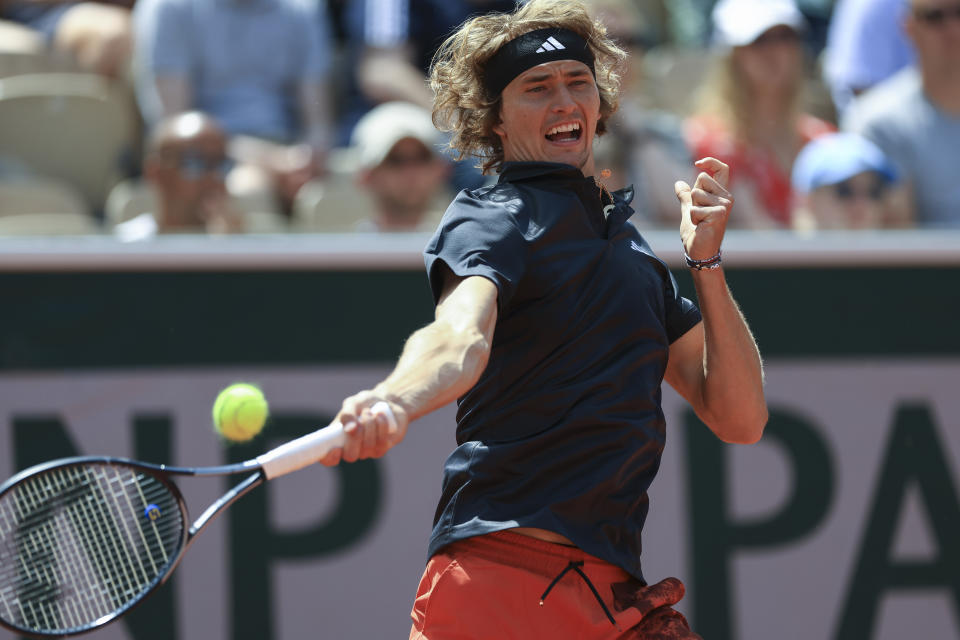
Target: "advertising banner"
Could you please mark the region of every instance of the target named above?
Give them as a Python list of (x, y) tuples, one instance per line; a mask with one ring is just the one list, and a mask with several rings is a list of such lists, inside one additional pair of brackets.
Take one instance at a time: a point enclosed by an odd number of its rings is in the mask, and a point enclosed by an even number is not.
[[(687, 582), (688, 596), (681, 607), (709, 638), (815, 638), (900, 640), (919, 628), (926, 638), (960, 638), (957, 609), (960, 526), (956, 479), (960, 473), (960, 393), (960, 361), (767, 363), (768, 395), (772, 418), (763, 441), (751, 447), (724, 445), (714, 438), (674, 393), (666, 393), (669, 436), (663, 466), (651, 494), (651, 510), (645, 537), (644, 571), (651, 580), (673, 575)], [(331, 469), (315, 466), (267, 484), (236, 504), (198, 538), (170, 583), (126, 620), (93, 635), (105, 638), (384, 638), (405, 636), (439, 488), (441, 464), (454, 445), (454, 412), (452, 405), (412, 425), (406, 441), (384, 458)], [(389, 371), (385, 366), (314, 367), (6, 374), (0, 377), (0, 475), (7, 477), (18, 467), (62, 455), (105, 454), (190, 466), (217, 465), (250, 457), (312, 428), (326, 424), (344, 397), (375, 383)], [(219, 388), (238, 379), (257, 381), (271, 400), (272, 418), (264, 434), (246, 445), (226, 445), (212, 430), (209, 407)], [(236, 479), (188, 478), (179, 483), (195, 517)]]

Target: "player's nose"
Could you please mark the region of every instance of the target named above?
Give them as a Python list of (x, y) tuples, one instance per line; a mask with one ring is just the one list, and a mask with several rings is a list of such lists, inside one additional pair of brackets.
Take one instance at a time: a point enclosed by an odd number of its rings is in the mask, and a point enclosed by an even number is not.
[(568, 113), (576, 109), (576, 104), (570, 91), (566, 86), (561, 86), (553, 95), (554, 98), (551, 106), (553, 111), (560, 113)]

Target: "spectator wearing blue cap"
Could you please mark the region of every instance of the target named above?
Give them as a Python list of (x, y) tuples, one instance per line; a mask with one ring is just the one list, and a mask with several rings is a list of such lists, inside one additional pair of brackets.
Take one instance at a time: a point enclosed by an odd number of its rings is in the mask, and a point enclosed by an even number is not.
[(792, 171), (792, 181), (796, 202), (793, 218), (793, 229), (806, 232), (820, 230), (889, 228), (911, 226), (912, 216), (894, 166), (880, 149), (870, 141), (855, 134), (839, 133), (821, 137), (806, 145), (797, 158)]

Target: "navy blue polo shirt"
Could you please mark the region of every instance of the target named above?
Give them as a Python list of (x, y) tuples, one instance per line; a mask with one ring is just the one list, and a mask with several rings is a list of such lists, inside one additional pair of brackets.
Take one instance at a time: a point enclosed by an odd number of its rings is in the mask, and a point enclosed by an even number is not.
[(608, 196), (578, 170), (562, 163), (506, 163), (496, 186), (460, 193), (450, 206), (424, 254), (435, 301), (443, 290), (441, 262), (459, 276), (484, 276), (498, 288), (498, 316), (488, 365), (476, 385), (458, 400), (457, 447), (445, 463), (442, 491), (429, 547), (430, 555), (456, 540), (518, 526), (543, 528), (564, 535), (581, 549), (621, 567), (641, 580), (641, 532), (648, 510), (647, 491), (659, 467), (665, 440), (665, 422), (661, 407), (661, 388), (670, 344), (702, 319), (694, 303), (680, 296), (673, 277), (630, 222), (629, 191)]

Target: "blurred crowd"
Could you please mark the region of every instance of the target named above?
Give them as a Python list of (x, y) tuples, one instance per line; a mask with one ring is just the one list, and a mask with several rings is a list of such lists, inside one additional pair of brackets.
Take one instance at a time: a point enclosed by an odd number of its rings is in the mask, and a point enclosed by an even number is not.
[[(453, 161), (430, 117), (432, 94), (426, 80), (430, 58), (448, 34), (473, 14), (514, 9), (512, 0), (0, 0), (0, 235), (109, 233), (124, 241), (141, 241), (162, 233), (328, 231), (383, 232), (431, 230), (454, 192), (496, 181), (468, 161)], [(731, 166), (735, 227), (814, 233), (823, 229), (960, 228), (960, 181), (951, 176), (960, 143), (960, 0), (588, 0), (587, 4), (629, 55), (619, 110), (597, 144), (596, 157), (607, 187), (635, 186), (634, 222), (642, 229), (677, 227), (679, 210), (672, 186), (677, 179), (693, 181), (693, 159), (713, 155)]]

